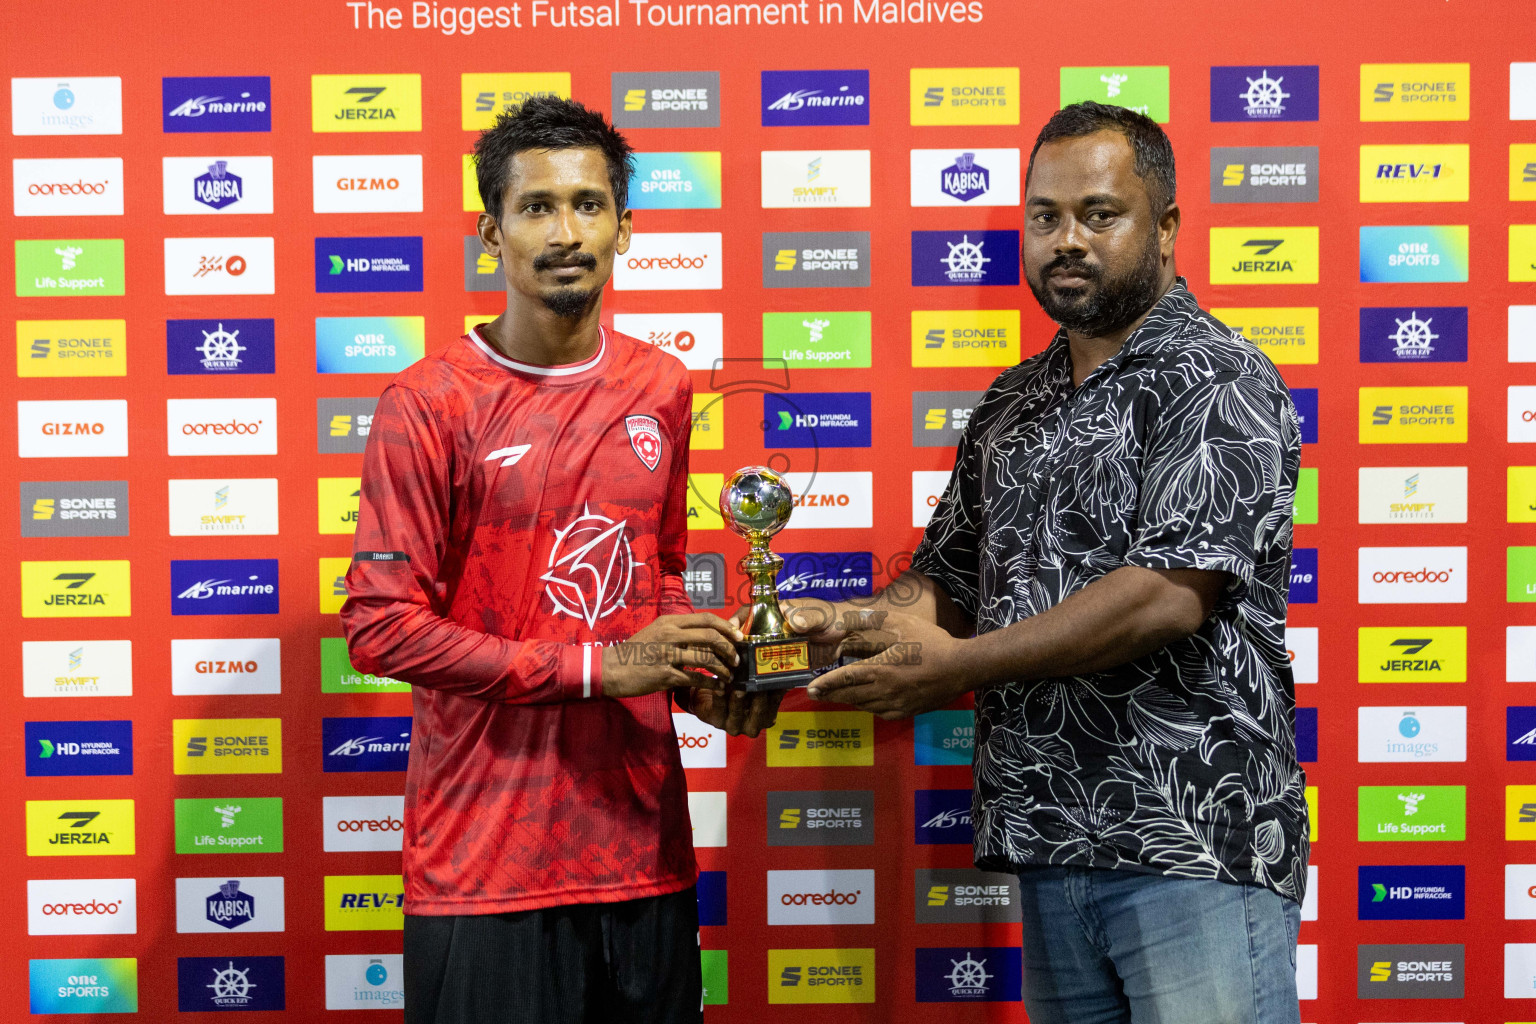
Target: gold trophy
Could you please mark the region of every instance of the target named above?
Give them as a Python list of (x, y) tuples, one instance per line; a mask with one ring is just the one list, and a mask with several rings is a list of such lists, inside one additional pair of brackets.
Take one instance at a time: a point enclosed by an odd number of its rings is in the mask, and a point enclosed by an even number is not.
[(793, 507), (793, 494), (781, 475), (768, 467), (750, 466), (738, 470), (726, 480), (719, 497), (719, 507), (727, 527), (749, 541), (749, 553), (737, 564), (752, 582), (750, 614), (741, 627), (746, 639), (737, 645), (741, 658), (733, 676), (733, 685), (750, 692), (786, 689), (808, 684), (816, 675), (811, 666), (809, 643), (795, 638), (788, 628), (778, 602), (776, 576), (784, 560), (769, 550), (768, 540), (788, 523)]

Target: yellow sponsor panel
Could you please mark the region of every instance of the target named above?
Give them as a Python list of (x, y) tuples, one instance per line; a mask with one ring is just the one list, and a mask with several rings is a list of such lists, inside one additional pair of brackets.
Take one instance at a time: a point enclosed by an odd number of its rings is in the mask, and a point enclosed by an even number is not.
[(940, 310), (936, 311), (912, 311), (911, 316), (911, 351), (913, 367), (994, 366), (1011, 366), (1020, 361), (1021, 339), (1020, 314), (1018, 310)]
[(1467, 387), (1364, 387), (1359, 389), (1359, 442), (1363, 444), (1422, 443), (1465, 443), (1467, 438), (1468, 392)]
[(1440, 145), (1361, 145), (1359, 164), (1360, 203), (1391, 202), (1465, 202), (1469, 200), (1470, 182), (1470, 147), (1465, 144)]
[(1510, 785), (1505, 787), (1505, 836), (1507, 840), (1536, 840), (1536, 785)]
[(704, 450), (721, 450), (724, 446), (724, 411), (723, 396), (716, 393), (694, 393), (692, 400), (692, 421), (689, 446), (691, 451)]
[(499, 312), (488, 312), (484, 313), (472, 314), (464, 316), (464, 333), (467, 335), (471, 330), (480, 325), (489, 323), (499, 315)]
[(177, 775), (279, 774), (282, 769), (281, 718), (232, 718), (228, 719), (173, 719), (173, 772)]
[(689, 473), (688, 478), (687, 502), (688, 506), (688, 530), (712, 530), (725, 528), (719, 510), (719, 494), (724, 485), (724, 473)]
[(461, 128), (467, 131), (480, 131), (492, 126), (497, 115), (533, 97), (542, 95), (568, 99), (571, 95), (571, 75), (567, 71), (541, 73), (465, 73), (461, 75)]
[(1514, 282), (1536, 282), (1536, 224), (1525, 225), (1511, 224), (1508, 229), (1509, 281)]
[(1274, 284), (1317, 283), (1319, 279), (1319, 229), (1315, 226), (1291, 226), (1287, 227), (1210, 227), (1210, 279), (1212, 284)]
[(403, 930), (403, 878), (397, 873), (389, 875), (349, 875), (324, 877), (324, 927), (326, 931)]
[(352, 560), (348, 557), (329, 557), (319, 559), (319, 592), (320, 610), (322, 614), (338, 614), (347, 597), (345, 577)]
[(873, 715), (866, 712), (787, 712), (780, 714), (774, 726), (769, 730), (767, 746), (767, 765), (773, 767), (816, 766), (872, 766), (874, 748)]
[(1290, 364), (1317, 364), (1319, 360), (1319, 313), (1316, 307), (1229, 307), (1210, 309), (1211, 314), (1228, 326), (1239, 331), (1277, 365)]
[(1470, 65), (1466, 63), (1417, 63), (1413, 64), (1362, 64), (1360, 68), (1360, 120), (1364, 122), (1407, 121), (1464, 121), (1470, 118)]
[(318, 532), (322, 534), (355, 534), (360, 502), (360, 477), (318, 478)]
[(942, 125), (1020, 125), (1019, 69), (1015, 67), (985, 67), (981, 68), (910, 68), (910, 124), (917, 126)]
[(1465, 627), (1438, 627), (1405, 626), (1401, 627), (1360, 627), (1358, 633), (1358, 681), (1364, 683), (1466, 682), (1467, 678), (1467, 631)]
[(465, 154), (462, 158), (462, 202), (463, 210), (467, 212), (483, 212), (484, 208), (479, 191), (476, 169), (475, 158), (473, 154)]
[(417, 74), (372, 74), (368, 75), (312, 75), (312, 131), (319, 133), (350, 132), (419, 132), (422, 126), (421, 76)]
[(1304, 794), (1308, 809), (1309, 829), (1309, 841), (1315, 843), (1319, 838), (1319, 799), (1318, 786), (1306, 786)]
[(104, 319), (100, 320), (21, 320), (16, 322), (16, 373), (21, 378), (58, 377), (120, 377), (126, 375), (126, 324), (125, 320)]
[(1536, 466), (1509, 466), (1507, 470), (1507, 521), (1513, 523), (1523, 523), (1536, 522)]
[(871, 949), (768, 949), (768, 1003), (773, 1004), (831, 1004), (874, 1003), (876, 998), (875, 951)]
[(105, 561), (21, 561), (21, 615), (26, 618), (59, 617), (125, 617), (131, 614), (130, 562), (126, 560)]
[(1509, 200), (1514, 201), (1536, 201), (1536, 144), (1517, 144), (1509, 146)]
[(27, 856), (131, 855), (135, 853), (135, 807), (132, 799), (82, 800), (28, 800), (25, 807)]

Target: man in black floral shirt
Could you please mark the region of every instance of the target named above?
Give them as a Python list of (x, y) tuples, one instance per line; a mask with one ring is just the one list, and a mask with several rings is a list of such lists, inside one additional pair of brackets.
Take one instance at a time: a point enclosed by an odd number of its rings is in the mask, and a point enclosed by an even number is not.
[[(1034, 297), (1062, 328), (1044, 351), (1001, 373), (975, 409), (958, 450), (955, 470), (906, 575), (863, 606), (885, 612), (880, 628), (922, 650), (915, 664), (909, 647), (829, 672), (811, 685), (810, 695), (897, 719), (945, 705), (976, 690), (974, 841), (978, 867), (1018, 872), (1023, 890), (1025, 1001), (1032, 1024), (1128, 1021), (1291, 1024), (1299, 1020), (1295, 977), (1296, 939), (1308, 856), (1305, 780), (1295, 755), (1293, 681), (1283, 641), (1299, 447), (1298, 423), (1283, 380), (1263, 354), (1199, 307), (1174, 268), (1179, 223), (1172, 146), (1156, 122), (1122, 108), (1082, 102), (1054, 114), (1036, 141), (1026, 182), (1023, 264)], [(827, 607), (801, 604), (791, 616), (807, 632), (827, 622)]]

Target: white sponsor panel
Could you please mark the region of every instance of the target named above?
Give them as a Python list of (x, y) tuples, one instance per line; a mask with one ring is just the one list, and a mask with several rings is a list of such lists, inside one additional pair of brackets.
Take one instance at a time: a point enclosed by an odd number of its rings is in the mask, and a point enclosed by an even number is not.
[(673, 713), (673, 722), (678, 741), (682, 764), (685, 769), (698, 768), (723, 768), (727, 766), (726, 755), (726, 733), (688, 713)]
[(315, 213), (419, 212), (423, 211), (423, 167), (421, 154), (399, 154), (395, 155), (317, 155), (312, 158), (313, 208)]
[(1408, 706), (1362, 706), (1357, 709), (1357, 759), (1359, 763), (1416, 762), (1464, 762), (1466, 758), (1466, 706)]
[(912, 526), (921, 529), (926, 528), (948, 484), (952, 471), (912, 471)]
[(326, 1010), (372, 1010), (404, 1007), (403, 954), (379, 954), (375, 955), (325, 955)]
[(1317, 627), (1286, 627), (1285, 632), (1285, 644), (1293, 672), (1294, 682), (1298, 684), (1316, 684), (1319, 680), (1318, 631)]
[(18, 136), (47, 135), (122, 135), (121, 77), (79, 77), (61, 76), (40, 78), (11, 78), (12, 134)]
[(761, 152), (761, 204), (763, 208), (870, 207), (870, 150), (766, 150)]
[(788, 472), (783, 475), (795, 498), (793, 514), (784, 529), (868, 528), (872, 526), (873, 503), (872, 492), (872, 472)]
[(340, 796), (323, 798), (323, 850), (328, 851), (400, 851), (402, 847), (404, 808), (404, 795), (386, 796)]
[(1507, 390), (1507, 441), (1511, 443), (1525, 443), (1536, 442), (1536, 386), (1510, 386)]
[(726, 847), (728, 838), (727, 821), (727, 794), (723, 792), (689, 792), (688, 797), (690, 819), (692, 823), (693, 844), (696, 848), (709, 847)]
[(633, 234), (627, 254), (616, 256), (613, 277), (613, 288), (618, 291), (641, 290), (718, 290), (722, 288), (722, 234), (718, 232), (649, 232)]
[(168, 481), (169, 503), (169, 533), (173, 536), (274, 535), (278, 533), (278, 481), (274, 478), (208, 478), (204, 479), (172, 479)]
[(34, 879), (27, 882), (28, 935), (133, 934), (137, 933), (136, 880), (132, 878), (115, 879)]
[(175, 878), (177, 932), (220, 934), (258, 932), (283, 932), (285, 927), (284, 877), (280, 876), (234, 876)]
[(1021, 162), (1020, 149), (915, 149), (910, 151), (910, 206), (917, 207), (1017, 206), (1020, 202)]
[(1315, 1000), (1317, 996), (1318, 964), (1318, 946), (1314, 944), (1299, 944), (1297, 948), (1296, 975), (1298, 1000)]
[(1536, 682), (1536, 626), (1506, 626), (1506, 682)]
[(167, 434), (168, 454), (173, 456), (277, 455), (276, 398), (225, 398), (220, 399), (167, 399)]
[(122, 457), (128, 455), (127, 406), (125, 399), (101, 400), (17, 401), (18, 455), (22, 458)]
[(614, 330), (655, 346), (679, 358), (689, 370), (709, 371), (719, 365), (723, 355), (723, 315), (719, 313), (622, 313), (613, 315)]
[(25, 697), (69, 697), (132, 696), (132, 645), (130, 640), (107, 640), (71, 641), (22, 641), (23, 693)]
[(163, 157), (162, 162), (163, 212), (168, 215), (269, 214), (273, 212), (274, 195), (273, 162), (271, 156), (196, 156), (192, 157)]
[(1358, 521), (1363, 524), (1437, 523), (1467, 523), (1467, 466), (1449, 467), (1358, 467)]
[(1536, 62), (1510, 62), (1510, 96), (1509, 107), (1511, 120), (1536, 120)]
[(875, 873), (871, 868), (767, 871), (768, 925), (854, 925), (875, 923)]
[(1441, 603), (1465, 603), (1467, 591), (1467, 547), (1361, 547), (1358, 552), (1358, 602), (1362, 604)]
[(1505, 885), (1504, 918), (1508, 920), (1536, 920), (1536, 864), (1505, 864)]
[(13, 211), (16, 216), (110, 216), (123, 214), (124, 200), (123, 162), (121, 158), (61, 158), (27, 159), (13, 159)]
[(164, 282), (166, 295), (220, 295), (273, 294), (275, 289), (275, 272), (274, 243), (272, 237), (184, 237), (164, 239)]
[(214, 639), (171, 639), (171, 687), (173, 695), (210, 695), (277, 694), (281, 692), (281, 654), (279, 638), (218, 638)]
[(1307, 871), (1307, 885), (1306, 894), (1301, 909), (1301, 921), (1318, 921), (1319, 895), (1318, 888), (1319, 870), (1317, 865), (1309, 865)]
[(1504, 990), (1503, 994), (1506, 999), (1536, 999), (1536, 943), (1505, 943), (1504, 948)]
[(1507, 358), (1509, 362), (1536, 362), (1536, 305), (1510, 305), (1507, 312)]

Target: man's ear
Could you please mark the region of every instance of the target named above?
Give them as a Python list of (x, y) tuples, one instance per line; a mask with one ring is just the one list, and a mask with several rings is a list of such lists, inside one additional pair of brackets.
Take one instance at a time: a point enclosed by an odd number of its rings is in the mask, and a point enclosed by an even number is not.
[(477, 233), (485, 253), (499, 260), (501, 255), (502, 241), (498, 223), (488, 213), (482, 212), (479, 216), (477, 222)]
[(632, 211), (626, 208), (619, 217), (618, 232), (616, 244), (616, 253), (620, 255), (626, 254), (630, 246), (632, 231)]
[(1170, 203), (1165, 209), (1158, 221), (1159, 249), (1165, 263), (1173, 259), (1175, 243), (1181, 222), (1181, 211), (1177, 203)]

